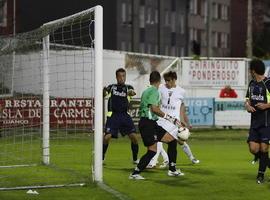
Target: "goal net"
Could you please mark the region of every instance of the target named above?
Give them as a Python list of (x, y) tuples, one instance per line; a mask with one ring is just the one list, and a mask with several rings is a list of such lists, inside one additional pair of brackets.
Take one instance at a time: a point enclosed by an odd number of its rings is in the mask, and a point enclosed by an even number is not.
[(83, 184), (91, 180), (91, 166), (94, 170), (93, 177), (95, 181), (102, 181), (101, 155), (102, 151), (102, 37), (102, 9), (99, 5), (68, 17), (47, 23), (37, 29), (30, 32), (19, 34), (15, 37), (0, 37), (0, 103), (1, 107), (0, 136), (0, 190), (11, 189), (20, 189), (61, 186)]

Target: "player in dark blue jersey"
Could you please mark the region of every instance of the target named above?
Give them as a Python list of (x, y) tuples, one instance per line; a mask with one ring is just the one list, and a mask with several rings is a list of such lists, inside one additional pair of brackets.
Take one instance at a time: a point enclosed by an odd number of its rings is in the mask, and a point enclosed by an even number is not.
[(125, 84), (126, 78), (126, 72), (124, 68), (119, 68), (116, 72), (116, 76), (117, 84), (112, 84), (104, 88), (104, 96), (109, 97), (108, 102), (108, 106), (107, 119), (105, 127), (105, 133), (103, 143), (103, 161), (111, 138), (118, 138), (118, 131), (123, 135), (128, 135), (131, 141), (131, 147), (133, 158), (134, 165), (139, 162), (137, 157), (139, 148), (138, 145), (138, 141), (135, 132), (136, 130), (133, 121), (128, 113), (129, 101), (131, 97), (136, 95), (134, 88), (130, 85)]
[(247, 111), (251, 113), (251, 122), (248, 139), (247, 141), (249, 145), (250, 152), (259, 158), (259, 166), (257, 178), (257, 183), (259, 184), (263, 183), (264, 179), (264, 174), (266, 169), (270, 162), (268, 153), (270, 137), (270, 79), (264, 76), (265, 71), (265, 67), (264, 63), (260, 60), (255, 59), (250, 62), (250, 66), (249, 70), (253, 80), (250, 81), (246, 95), (246, 101), (245, 106)]

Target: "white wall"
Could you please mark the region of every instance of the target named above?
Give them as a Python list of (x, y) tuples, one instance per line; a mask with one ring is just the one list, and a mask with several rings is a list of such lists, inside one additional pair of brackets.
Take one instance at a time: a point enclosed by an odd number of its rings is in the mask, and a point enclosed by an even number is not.
[[(86, 51), (79, 50), (75, 51), (55, 51), (51, 50), (50, 55), (50, 92), (52, 96), (65, 97), (80, 97), (93, 96), (94, 75), (93, 66), (93, 54), (90, 50)], [(42, 94), (42, 81), (43, 77), (42, 62), (42, 52), (31, 52), (31, 54), (17, 54), (16, 58), (14, 74), (14, 90), (17, 92)], [(104, 58), (103, 62), (104, 66), (103, 82), (103, 86), (113, 83), (116, 83), (115, 72), (118, 68), (122, 67), (124, 68), (126, 64), (126, 52), (104, 50)], [(149, 73), (140, 75), (136, 68), (129, 68), (127, 71), (127, 79), (126, 83), (133, 85), (137, 93), (136, 97), (140, 97), (142, 92), (149, 84)], [(214, 87), (185, 86), (187, 93), (187, 97), (218, 97), (221, 87), (213, 86)], [(246, 91), (245, 87), (239, 87), (235, 86), (234, 88), (238, 94), (239, 98), (237, 99), (244, 99)], [(162, 64), (162, 69), (166, 68), (170, 61), (175, 60), (169, 57), (163, 59), (167, 61)], [(181, 68), (179, 68), (178, 75), (178, 81), (181, 86)]]

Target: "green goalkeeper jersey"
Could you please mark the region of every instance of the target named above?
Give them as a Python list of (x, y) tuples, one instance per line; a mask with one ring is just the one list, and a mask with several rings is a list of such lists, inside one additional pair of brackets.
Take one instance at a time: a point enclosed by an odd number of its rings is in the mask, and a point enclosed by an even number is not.
[(159, 106), (160, 104), (160, 94), (157, 88), (153, 86), (151, 86), (145, 90), (144, 91), (141, 97), (140, 108), (139, 112), (140, 116), (140, 117), (144, 117), (149, 119), (152, 120), (157, 120), (158, 118), (158, 116), (154, 113), (151, 111), (150, 106), (152, 105)]

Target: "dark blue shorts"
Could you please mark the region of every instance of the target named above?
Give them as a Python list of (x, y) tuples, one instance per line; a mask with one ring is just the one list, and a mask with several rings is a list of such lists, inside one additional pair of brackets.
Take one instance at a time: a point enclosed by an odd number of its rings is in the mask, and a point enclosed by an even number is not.
[(136, 129), (132, 120), (132, 119), (128, 113), (113, 113), (111, 117), (107, 117), (107, 119), (105, 127), (105, 134), (112, 134), (113, 139), (114, 138), (118, 138), (118, 132), (120, 132), (122, 136), (131, 134), (136, 132)]
[(264, 143), (269, 144), (270, 138), (270, 127), (265, 127), (253, 128), (251, 127), (249, 131), (249, 135), (247, 141), (248, 142), (252, 141), (260, 143)]

